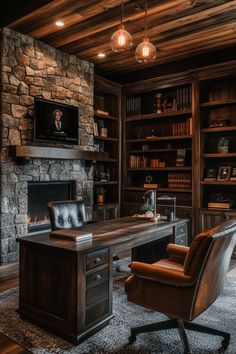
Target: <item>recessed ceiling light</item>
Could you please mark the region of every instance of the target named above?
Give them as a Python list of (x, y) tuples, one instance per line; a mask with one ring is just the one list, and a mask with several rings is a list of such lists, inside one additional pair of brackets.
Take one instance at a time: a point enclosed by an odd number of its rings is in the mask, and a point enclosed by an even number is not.
[(107, 55), (103, 52), (99, 52), (101, 53), (98, 53), (98, 57), (101, 58), (107, 57), (105, 56)]
[(55, 22), (55, 25), (58, 27), (63, 27), (64, 26), (64, 22), (60, 20), (59, 20)]

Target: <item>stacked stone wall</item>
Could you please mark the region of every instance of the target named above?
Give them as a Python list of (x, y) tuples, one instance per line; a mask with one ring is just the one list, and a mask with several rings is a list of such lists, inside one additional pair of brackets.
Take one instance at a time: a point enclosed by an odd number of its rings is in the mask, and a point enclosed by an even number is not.
[[(18, 250), (16, 238), (27, 234), (28, 189), (27, 181), (50, 181), (71, 180), (76, 181), (76, 198), (82, 196), (91, 211), (93, 185), (91, 168), (86, 168), (83, 161), (63, 160), (59, 159), (32, 159), (22, 166), (11, 157), (10, 147), (16, 145), (32, 145), (69, 148), (88, 150), (93, 150), (93, 95), (94, 73), (93, 64), (57, 50), (41, 42), (5, 28), (1, 32), (1, 51), (0, 72), (1, 94), (0, 98), (1, 108), (0, 124), (1, 132), (1, 167), (0, 176), (1, 180), (0, 191), (1, 196), (0, 217), (0, 265), (18, 261)], [(33, 141), (34, 122), (34, 97), (38, 97), (79, 107), (79, 144), (75, 146)]]

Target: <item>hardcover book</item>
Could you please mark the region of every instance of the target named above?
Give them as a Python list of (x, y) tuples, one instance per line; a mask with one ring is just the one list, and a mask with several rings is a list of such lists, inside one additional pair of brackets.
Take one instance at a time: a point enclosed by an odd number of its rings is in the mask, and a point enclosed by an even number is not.
[(91, 232), (86, 232), (81, 230), (75, 229), (57, 229), (59, 230), (54, 230), (50, 232), (50, 236), (52, 237), (59, 238), (68, 239), (72, 240), (76, 242), (89, 240), (92, 239), (92, 235), (93, 236)]
[(213, 208), (226, 209), (230, 209), (232, 205), (232, 203), (228, 202), (209, 202), (208, 204), (208, 208)]

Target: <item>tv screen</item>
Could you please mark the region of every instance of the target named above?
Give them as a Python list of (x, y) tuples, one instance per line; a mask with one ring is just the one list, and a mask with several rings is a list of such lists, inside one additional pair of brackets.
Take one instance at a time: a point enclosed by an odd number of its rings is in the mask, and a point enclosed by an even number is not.
[(65, 143), (72, 144), (78, 144), (78, 130), (79, 112), (77, 107), (46, 100), (39, 98), (35, 98), (35, 115), (34, 136), (35, 140), (42, 140)]

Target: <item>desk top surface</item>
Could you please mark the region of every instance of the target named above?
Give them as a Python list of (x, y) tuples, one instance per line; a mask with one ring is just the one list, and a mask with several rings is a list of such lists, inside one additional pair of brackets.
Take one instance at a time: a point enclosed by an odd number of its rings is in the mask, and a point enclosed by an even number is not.
[(186, 219), (180, 219), (170, 222), (163, 221), (156, 223), (151, 222), (147, 220), (131, 217), (125, 217), (123, 218), (85, 225), (78, 230), (86, 232), (92, 232), (93, 235), (91, 240), (83, 241), (76, 241), (51, 237), (50, 238), (50, 233), (22, 237), (17, 240), (21, 243), (30, 243), (47, 246), (66, 249), (78, 252), (99, 247), (115, 247), (120, 244), (131, 243), (145, 238), (145, 242), (151, 242), (153, 237), (158, 238), (157, 232), (162, 237), (163, 232), (187, 221)]

